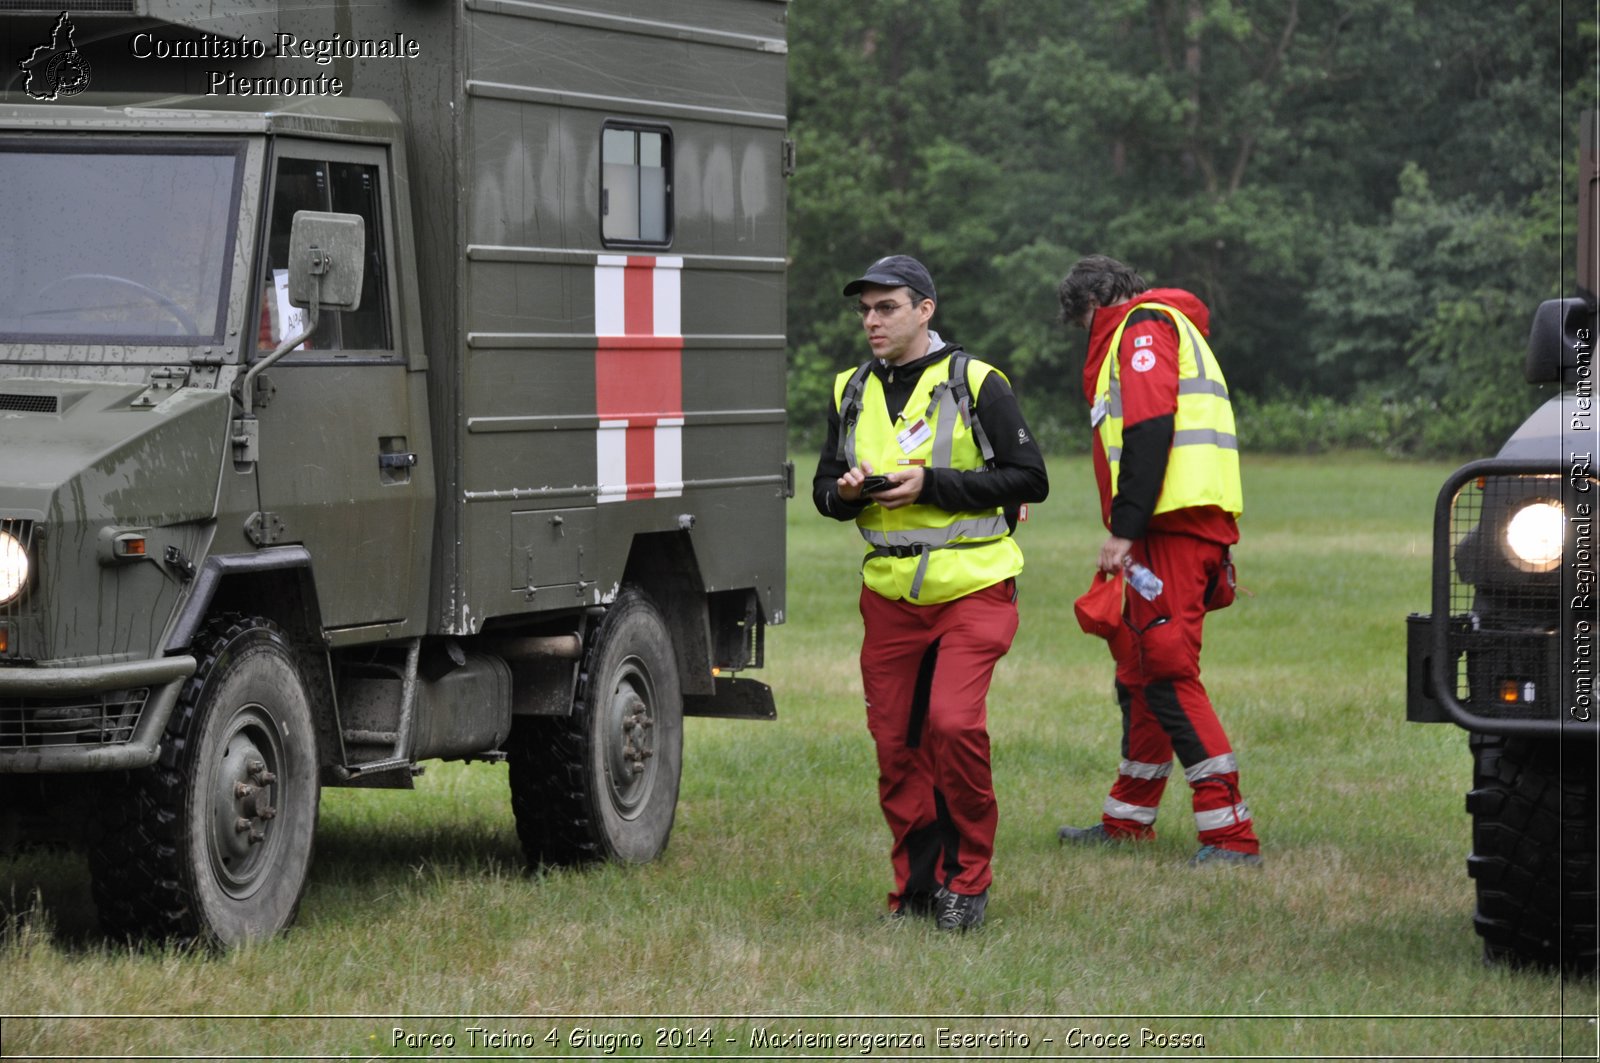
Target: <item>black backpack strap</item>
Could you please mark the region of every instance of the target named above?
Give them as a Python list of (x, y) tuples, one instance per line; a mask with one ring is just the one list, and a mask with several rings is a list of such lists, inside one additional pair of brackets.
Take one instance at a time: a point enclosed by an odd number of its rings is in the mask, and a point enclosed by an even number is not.
[(975, 412), (975, 400), (971, 393), (968, 381), (967, 369), (970, 358), (964, 351), (959, 350), (951, 357), (949, 381), (959, 414), (970, 429), (986, 466), (992, 466), (994, 461), (994, 450)]
[(871, 370), (873, 363), (869, 361), (860, 365), (847, 382), (840, 397), (839, 415), (840, 423), (836, 451), (836, 459), (851, 466), (855, 465), (855, 427), (862, 408), (862, 397), (867, 377)]
[[(974, 442), (978, 446), (985, 467), (993, 468), (995, 460), (995, 453), (975, 409), (976, 403), (971, 393), (967, 375), (967, 364), (971, 358), (963, 351), (959, 351), (951, 358), (950, 379), (950, 389), (960, 415), (972, 433)], [(1004, 508), (1009, 533), (1014, 534), (1020, 519), (1021, 506), (1009, 506)]]

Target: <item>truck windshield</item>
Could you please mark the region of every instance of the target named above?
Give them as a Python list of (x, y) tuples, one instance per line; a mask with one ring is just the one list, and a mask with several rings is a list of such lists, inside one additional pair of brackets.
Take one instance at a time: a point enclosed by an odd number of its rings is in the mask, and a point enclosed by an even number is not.
[(100, 141), (67, 143), (0, 139), (0, 341), (184, 345), (220, 342), (223, 331), (241, 173), (242, 145), (236, 142), (138, 145)]

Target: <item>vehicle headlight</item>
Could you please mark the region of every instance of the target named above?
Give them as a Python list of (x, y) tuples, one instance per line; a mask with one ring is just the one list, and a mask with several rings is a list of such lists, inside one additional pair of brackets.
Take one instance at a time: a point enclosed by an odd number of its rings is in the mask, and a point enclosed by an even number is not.
[(1565, 514), (1561, 504), (1553, 501), (1537, 501), (1524, 506), (1513, 515), (1506, 528), (1506, 542), (1513, 564), (1524, 571), (1536, 573), (1548, 572), (1559, 566), (1562, 556), (1565, 528)]
[(20, 541), (8, 533), (0, 532), (0, 604), (6, 604), (19, 596), (27, 583), (29, 571), (29, 560), (25, 549)]

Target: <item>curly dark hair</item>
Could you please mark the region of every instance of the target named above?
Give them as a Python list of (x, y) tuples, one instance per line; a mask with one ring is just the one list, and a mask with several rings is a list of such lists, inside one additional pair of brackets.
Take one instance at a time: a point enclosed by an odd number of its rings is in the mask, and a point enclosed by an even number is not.
[(1110, 257), (1096, 254), (1083, 257), (1074, 265), (1060, 283), (1058, 290), (1062, 323), (1069, 325), (1079, 325), (1087, 311), (1121, 301), (1148, 290), (1149, 286), (1140, 275), (1130, 267)]

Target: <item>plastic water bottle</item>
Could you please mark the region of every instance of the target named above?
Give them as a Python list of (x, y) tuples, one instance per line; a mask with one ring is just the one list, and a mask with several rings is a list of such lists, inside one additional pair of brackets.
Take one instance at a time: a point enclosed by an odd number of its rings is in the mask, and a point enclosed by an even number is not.
[(1147, 567), (1131, 560), (1124, 560), (1124, 566), (1128, 585), (1147, 601), (1152, 601), (1162, 593), (1163, 581)]

